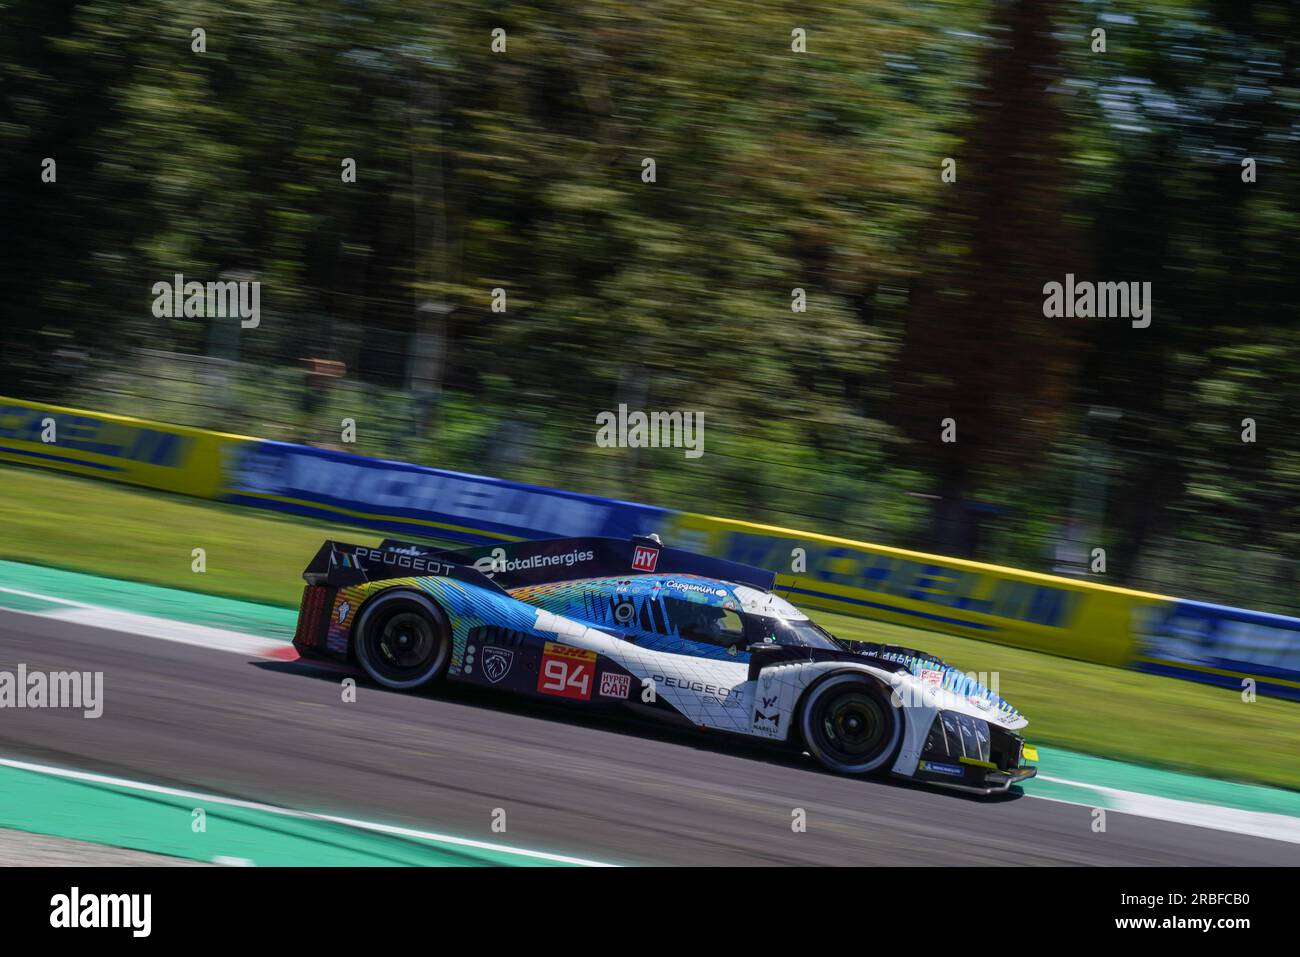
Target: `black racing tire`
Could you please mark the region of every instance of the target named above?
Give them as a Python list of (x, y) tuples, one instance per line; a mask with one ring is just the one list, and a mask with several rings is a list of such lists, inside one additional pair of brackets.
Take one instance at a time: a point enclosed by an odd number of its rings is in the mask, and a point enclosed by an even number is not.
[(888, 692), (869, 675), (853, 672), (841, 672), (829, 676), (810, 689), (803, 702), (799, 725), (805, 747), (826, 768), (843, 774), (866, 775), (884, 769), (900, 747), (903, 728), (903, 715), (891, 703)]
[(397, 690), (412, 690), (444, 675), (450, 659), (452, 634), (446, 614), (431, 599), (414, 591), (400, 589), (381, 593), (363, 607), (355, 629), (354, 650), (358, 662), (369, 677), (380, 685)]

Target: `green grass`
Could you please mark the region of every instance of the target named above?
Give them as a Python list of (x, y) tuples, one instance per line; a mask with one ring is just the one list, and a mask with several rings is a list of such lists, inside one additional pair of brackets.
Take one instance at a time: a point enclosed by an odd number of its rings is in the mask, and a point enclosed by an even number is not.
[[(1300, 703), (1264, 698), (1245, 704), (1237, 692), (949, 636), (826, 614), (815, 614), (818, 621), (843, 638), (883, 640), (923, 649), (966, 671), (998, 672), (1001, 693), (1029, 717), (1028, 740), (1111, 758), (1300, 790)], [(296, 608), (301, 589), (301, 571), (324, 537), (369, 543), (379, 540), (376, 533), (20, 468), (0, 467), (0, 486), (5, 506), (0, 513), (0, 557)], [(191, 549), (206, 549), (207, 573), (191, 572)]]
[[(0, 466), (0, 558), (297, 608), (303, 586), (301, 573), (324, 539), (333, 538), (365, 544), (377, 543), (382, 533), (298, 519), (273, 513), (17, 467)], [(206, 573), (192, 572), (192, 549), (205, 549)]]

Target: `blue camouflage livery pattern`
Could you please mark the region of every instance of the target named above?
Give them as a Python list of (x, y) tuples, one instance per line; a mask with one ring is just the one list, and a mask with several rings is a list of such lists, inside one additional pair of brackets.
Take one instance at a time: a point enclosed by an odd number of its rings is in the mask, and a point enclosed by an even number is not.
[(450, 666), (451, 673), (459, 673), (464, 664), (465, 650), (469, 633), (479, 626), (495, 626), (520, 632), (532, 630), (536, 619), (536, 610), (494, 590), (444, 577), (412, 577), (383, 580), (342, 588), (336, 597), (327, 637), (327, 646), (332, 652), (345, 653), (358, 609), (366, 599), (379, 592), (398, 587), (406, 587), (428, 594), (445, 612), (452, 627), (453, 643)]
[(666, 599), (732, 609), (741, 607), (734, 587), (728, 583), (692, 575), (631, 576), (599, 578), (525, 586), (511, 590), (512, 597), (558, 615), (591, 623), (600, 629), (620, 634), (635, 634), (638, 646), (644, 649), (670, 651), (710, 659), (746, 662), (750, 658), (747, 652), (731, 653), (728, 648), (683, 637)]

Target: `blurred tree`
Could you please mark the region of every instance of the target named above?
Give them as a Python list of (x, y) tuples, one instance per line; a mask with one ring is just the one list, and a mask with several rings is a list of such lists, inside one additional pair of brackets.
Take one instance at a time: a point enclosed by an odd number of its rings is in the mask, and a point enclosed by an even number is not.
[[(1143, 582), (1152, 549), (1169, 539), (1199, 540), (1262, 550), (1278, 557), (1268, 575), (1279, 596), (1297, 593), (1296, 509), (1300, 507), (1300, 435), (1288, 425), (1298, 401), (1295, 372), (1300, 365), (1300, 275), (1293, 239), (1300, 224), (1300, 85), (1297, 80), (1300, 27), (1296, 6), (1287, 3), (1126, 4), (1113, 9), (1109, 56), (1081, 59), (1077, 76), (1094, 109), (1078, 112), (1078, 151), (1087, 172), (1084, 199), (1099, 273), (1152, 281), (1155, 301), (1150, 329), (1098, 322), (1088, 327), (1089, 358), (1076, 387), (1079, 399), (1123, 408), (1126, 416), (1116, 434), (1118, 465), (1108, 532), (1116, 570), (1125, 582)], [(1222, 550), (1218, 570), (1187, 568), (1177, 574), (1221, 595), (1232, 595), (1245, 558)], [(1244, 418), (1257, 421), (1257, 441), (1242, 441)], [(1256, 164), (1255, 181), (1246, 183), (1241, 162), (1250, 157)]]
[[(1261, 573), (1276, 605), (1294, 604), (1300, 439), (1291, 427), (1300, 367), (1294, 239), (1300, 216), (1296, 8), (1282, 1), (1115, 0), (1111, 4), (863, 0), (784, 7), (754, 0), (661, 4), (454, 0), (11, 0), (0, 5), (0, 215), (9, 246), (0, 262), (0, 392), (95, 403), (276, 437), (292, 437), (304, 384), (302, 358), (344, 361), (349, 374), (320, 403), (322, 420), (365, 411), (364, 450), (525, 479), (954, 552), (1040, 565), (1082, 470), (1098, 470), (1096, 510), (1115, 574), (1132, 583), (1187, 582), (1206, 596), (1233, 597), (1236, 559), (1250, 546), (1273, 562)], [(151, 285), (179, 273), (205, 281), (237, 269), (262, 281), (262, 325), (236, 339), (244, 371), (215, 403), (181, 356), (207, 352), (216, 320), (153, 317)], [(596, 448), (595, 414), (621, 403), (706, 413), (706, 458)], [(1154, 283), (1153, 325), (1044, 319), (1042, 286), (1067, 274)], [(1180, 570), (1164, 559), (1179, 541), (1212, 557)], [(1115, 407), (1124, 417), (1089, 439), (1088, 408)], [(975, 499), (999, 513), (991, 538), (962, 504)], [(957, 420), (957, 443), (938, 442), (941, 418)], [(58, 160), (58, 183), (40, 183), (45, 156)], [(1241, 419), (1258, 422), (1257, 442), (1241, 442)], [(956, 159), (956, 183), (940, 182), (943, 158)], [(1095, 26), (1108, 29), (1107, 51), (1092, 51)], [(806, 290), (807, 311), (791, 311), (792, 289)], [(1241, 181), (1245, 157), (1257, 161), (1256, 182)], [(492, 311), (493, 289), (505, 290), (506, 311)]]
[[(991, 476), (1035, 468), (1060, 428), (1077, 360), (1075, 333), (1070, 320), (1043, 318), (1043, 284), (1064, 279), (1067, 271), (1082, 272), (1077, 232), (1069, 214), (1068, 118), (1059, 99), (1065, 69), (1051, 13), (1054, 5), (1044, 0), (1015, 0), (993, 7), (992, 41), (983, 52), (980, 84), (971, 94), (968, 129), (955, 153), (957, 181), (940, 183), (940, 156), (930, 159), (934, 215), (924, 231), (926, 269), (915, 285), (907, 324), (899, 412), (915, 442), (914, 455), (934, 476), (936, 497), (929, 546), (944, 553), (971, 555), (978, 547), (977, 512), (968, 501)], [(941, 420), (955, 420), (955, 441), (942, 441)]]

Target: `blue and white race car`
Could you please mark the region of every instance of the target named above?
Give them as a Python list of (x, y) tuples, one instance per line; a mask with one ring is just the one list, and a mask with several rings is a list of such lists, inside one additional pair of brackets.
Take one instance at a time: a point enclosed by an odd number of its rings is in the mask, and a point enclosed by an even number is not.
[(405, 691), (444, 679), (567, 702), (589, 709), (620, 709), (709, 731), (738, 735), (808, 752), (825, 767), (848, 776), (887, 773), (989, 795), (1036, 774), (1019, 731), (1028, 724), (1020, 713), (985, 685), (921, 652), (883, 644), (839, 641), (773, 591), (774, 573), (669, 547), (652, 538), (567, 538), (446, 551), (388, 539), (375, 548), (326, 541), (309, 566), (294, 644), (301, 655), (356, 663), (378, 684)]

